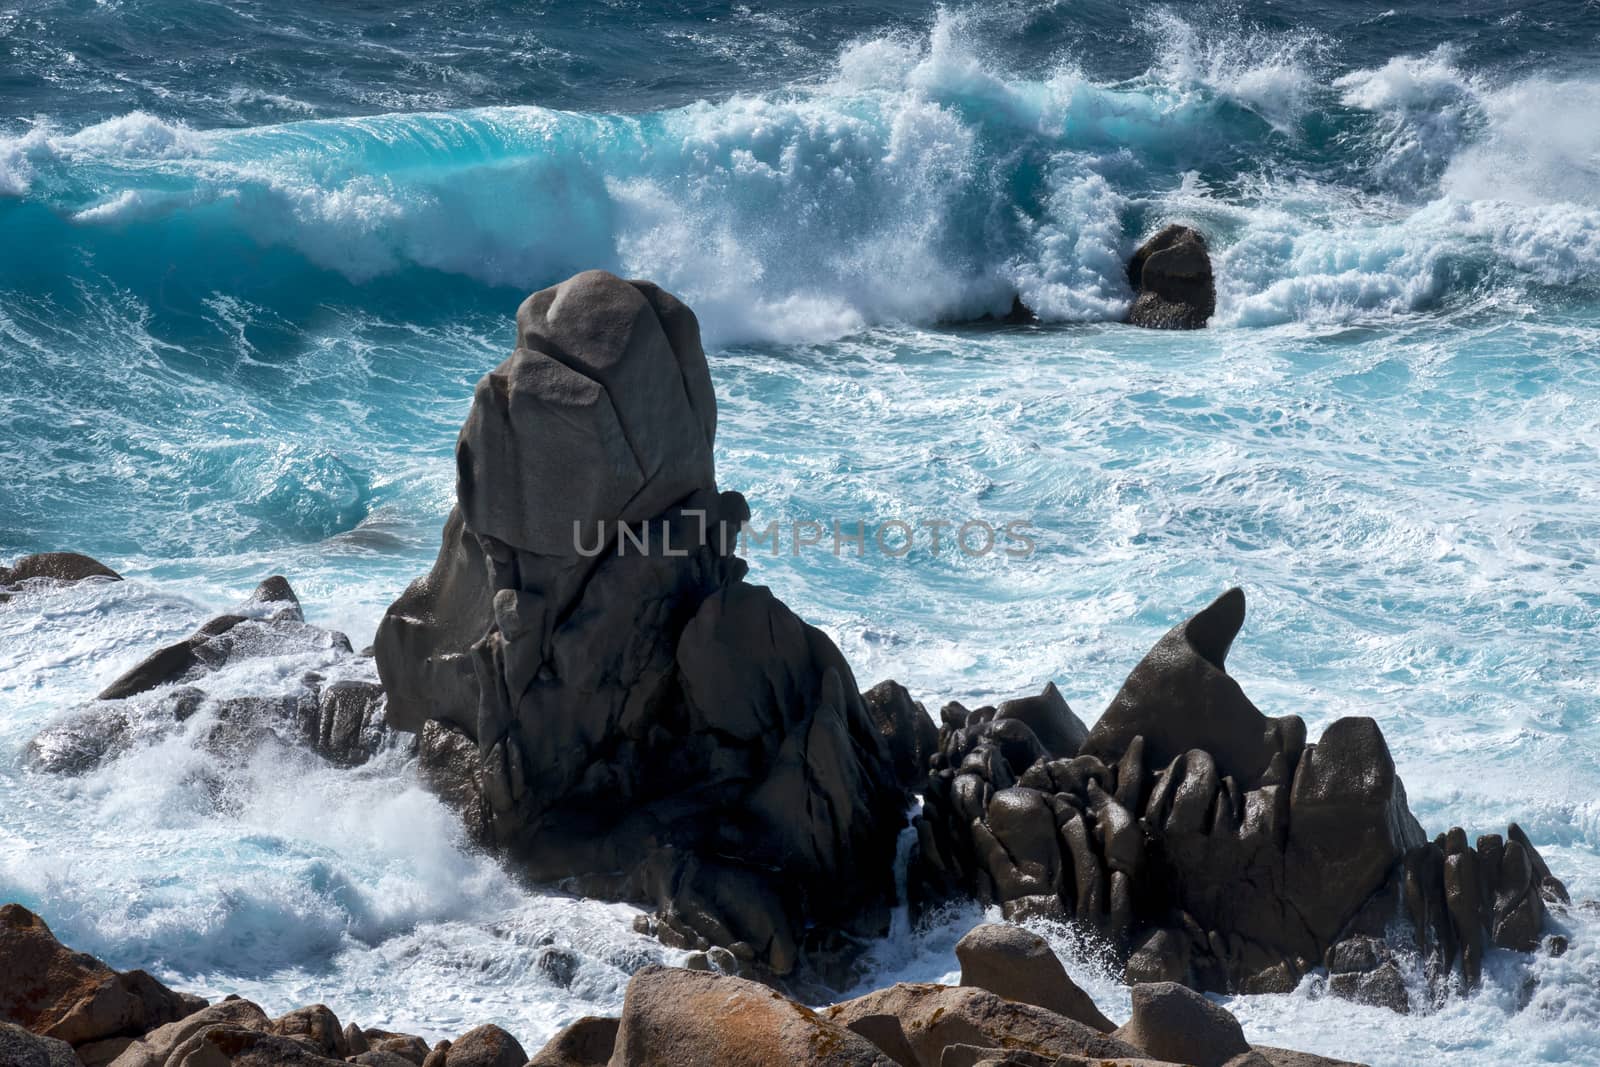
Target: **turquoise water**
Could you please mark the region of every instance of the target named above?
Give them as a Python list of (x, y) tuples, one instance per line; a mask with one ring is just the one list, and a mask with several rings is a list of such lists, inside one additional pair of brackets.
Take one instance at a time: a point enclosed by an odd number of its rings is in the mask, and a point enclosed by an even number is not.
[[(1578, 897), (1600, 896), (1600, 138), (1600, 15), (1559, 5), (1220, 7), (1130, 18), (1112, 6), (994, 7), (496, 9), (493, 4), (281, 17), (249, 6), (125, 2), (120, 5), (28, 4), (0, 16), (0, 385), (0, 557), (61, 547), (91, 552), (134, 580), (0, 606), (0, 893), (37, 906), (73, 944), (214, 992), (240, 990), (277, 1009), (323, 999), (345, 1016), (445, 1033), (493, 1017), (533, 1045), (564, 1019), (616, 1008), (629, 970), (661, 950), (630, 933), (628, 909), (530, 893), (461, 842), (398, 756), (353, 773), (275, 757), (232, 771), (225, 810), (196, 782), (219, 770), (177, 738), (74, 781), (41, 780), (19, 769), (25, 740), (152, 647), (238, 599), (266, 573), (289, 574), (313, 619), (366, 643), (385, 605), (431, 562), (452, 492), (451, 448), (477, 378), (510, 351), (513, 308), (526, 292), (593, 265), (661, 281), (700, 312), (720, 404), (719, 479), (748, 495), (759, 522), (1030, 521), (1039, 549), (1024, 561), (915, 550), (904, 558), (754, 553), (754, 575), (837, 639), (865, 684), (893, 675), (931, 705), (1033, 692), (1049, 678), (1090, 718), (1159, 634), (1231, 583), (1246, 587), (1251, 615), (1229, 666), (1268, 713), (1379, 718), (1424, 825), (1488, 833), (1518, 819)], [(1497, 958), (1483, 994), (1409, 1020), (1300, 993), (1235, 1001), (1253, 1039), (1372, 1061), (1600, 1063), (1600, 928), (1575, 917), (1571, 953), (1533, 965), (1539, 987), (1521, 1008), (1522, 962)], [(1202, 334), (1156, 334), (1115, 326), (1130, 297), (1120, 267), (1139, 237), (1168, 220), (1200, 225), (1217, 254), (1218, 318)], [(964, 915), (881, 947), (879, 978), (946, 974)], [(1016, 292), (1041, 314), (1040, 327), (940, 326), (1007, 308)], [(555, 987), (536, 962), (550, 940), (584, 959), (572, 988)], [(1127, 1009), (1116, 985), (1062, 942), (1070, 966), (1114, 1014)], [(249, 692), (305, 668), (286, 661), (234, 681)]]

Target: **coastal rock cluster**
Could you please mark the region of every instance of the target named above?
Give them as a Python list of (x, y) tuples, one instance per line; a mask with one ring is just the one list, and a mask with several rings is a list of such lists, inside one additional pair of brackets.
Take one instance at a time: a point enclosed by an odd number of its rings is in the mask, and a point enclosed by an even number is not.
[[(221, 758), (239, 761), (269, 743), (306, 749), (342, 766), (364, 764), (385, 740), (384, 695), (368, 659), (355, 655), (347, 636), (306, 623), (297, 595), (284, 578), (276, 575), (263, 581), (243, 603), (201, 625), (191, 636), (156, 650), (107, 684), (94, 701), (61, 717), (37, 734), (27, 746), (26, 763), (34, 770), (62, 774), (84, 773), (140, 744), (148, 744), (183, 729), (193, 730), (197, 744)], [(293, 657), (320, 668), (305, 671), (286, 691), (240, 692), (231, 682), (232, 674), (256, 661)], [(96, 563), (50, 574), (51, 581), (73, 581), (111, 573)], [(17, 568), (39, 569), (28, 556)]]
[(118, 972), (57, 942), (42, 919), (16, 903), (0, 909), (0, 1035), (0, 1066), (13, 1067), (421, 1067), (835, 1067), (1139, 1067), (1354, 1067), (1321, 1057), (1249, 1044), (1237, 1020), (1222, 1008), (1180, 985), (1158, 984), (1136, 987), (1130, 1020), (1116, 1028), (1071, 980), (1040, 937), (1013, 926), (981, 926), (960, 944), (961, 985), (901, 983), (817, 1011), (787, 999), (763, 985), (725, 973), (651, 965), (632, 976), (619, 1018), (585, 1017), (564, 1028), (531, 1058), (512, 1034), (491, 1023), (431, 1045), (420, 1036), (342, 1022), (330, 1007), (316, 1003), (274, 1018), (253, 1002), (232, 996), (215, 1003), (169, 989), (141, 971)]
[(1532, 952), (1541, 945), (1547, 903), (1567, 904), (1568, 894), (1516, 824), (1469, 847), (1460, 827), (1430, 842), (1407, 806), (1405, 791), (1378, 724), (1367, 717), (1339, 718), (1312, 744), (1300, 717), (1267, 718), (1225, 671), (1225, 657), (1246, 616), (1244, 594), (1235, 588), (1163, 637), (1136, 668), (1093, 728), (1085, 728), (1053, 686), (1037, 697), (974, 710), (947, 704), (918, 826), (917, 879), (923, 895), (938, 900), (955, 888), (1000, 905), (1008, 916), (1057, 918), (1098, 934), (1108, 953), (1125, 961), (1128, 982), (1171, 981), (1218, 992), (1288, 992), (1313, 968), (1328, 967), (1334, 993), (1407, 1011), (1407, 993), (1386, 937), (1397, 919), (1409, 920), (1435, 989), (1456, 966), (1467, 988), (1477, 984), (1486, 945)]
[(712, 455), (717, 407), (694, 313), (660, 288), (594, 271), (530, 296), (518, 311), (515, 353), (480, 382), (457, 448), (457, 497), (435, 567), (390, 607), (374, 642), (391, 727), (420, 734), (425, 772), (454, 791), (479, 839), (507, 852), (529, 876), (591, 895), (645, 902), (655, 910), (648, 927), (669, 944), (702, 949), (716, 945), (774, 975), (824, 970), (849, 940), (887, 930), (894, 846), (909, 801), (885, 738), (932, 737), (931, 724), (910, 718), (910, 704), (868, 704), (838, 649), (762, 587), (745, 582), (746, 564), (732, 553), (748, 509), (740, 494), (717, 491)]
[[(844, 987), (859, 949), (888, 930), (891, 906), (925, 909), (964, 896), (999, 905), (1008, 918), (1057, 920), (1092, 933), (1133, 985), (1169, 983), (1201, 991), (1286, 992), (1320, 970), (1333, 994), (1402, 1011), (1414, 1008), (1402, 969), (1418, 958), (1435, 996), (1479, 981), (1487, 948), (1562, 951), (1547, 914), (1568, 905), (1568, 893), (1518, 826), (1470, 843), (1460, 827), (1430, 840), (1414, 816), (1379, 725), (1369, 717), (1338, 718), (1313, 742), (1300, 717), (1263, 715), (1224, 668), (1245, 617), (1245, 595), (1235, 588), (1160, 639), (1091, 728), (1051, 683), (1039, 694), (975, 709), (948, 703), (935, 720), (894, 680), (862, 692), (836, 645), (747, 577), (735, 547), (748, 508), (739, 493), (718, 491), (712, 459), (717, 407), (693, 312), (657, 287), (591, 271), (529, 297), (518, 312), (516, 351), (480, 382), (457, 448), (457, 496), (435, 565), (387, 610), (370, 657), (355, 654), (345, 636), (307, 624), (288, 582), (270, 577), (246, 602), (116, 677), (94, 702), (43, 731), (28, 748), (34, 770), (75, 774), (180, 727), (220, 753), (246, 754), (269, 742), (299, 745), (341, 765), (362, 764), (384, 743), (410, 744), (424, 781), (462, 813), (474, 839), (505, 854), (529, 879), (647, 907), (637, 925), (728, 982), (736, 975), (809, 992)], [(1103, 1035), (1111, 1025), (1040, 956), (1010, 950), (1002, 969), (984, 971), (982, 945), (968, 945), (973, 985)], [(899, 1063), (979, 1062), (904, 1033), (912, 1058), (873, 1019), (980, 1010), (956, 994), (899, 990), (841, 1023)], [(233, 667), (288, 652), (315, 662), (288, 694), (238, 694), (226, 684)], [(115, 580), (115, 573), (87, 558), (57, 553), (0, 571), (0, 585), (13, 594), (38, 581)], [(799, 1041), (829, 1019), (763, 1016), (781, 996), (739, 988), (766, 1040)], [(659, 1048), (660, 1030), (631, 1030), (625, 1010), (615, 1048)], [(606, 1044), (600, 1024), (563, 1038), (575, 1049)], [(701, 1004), (694, 979), (673, 978), (669, 996)], [(1046, 1041), (1033, 1054), (1123, 1056), (1127, 1049), (1066, 1052)], [(656, 979), (641, 973), (640, 1011), (653, 1002)]]

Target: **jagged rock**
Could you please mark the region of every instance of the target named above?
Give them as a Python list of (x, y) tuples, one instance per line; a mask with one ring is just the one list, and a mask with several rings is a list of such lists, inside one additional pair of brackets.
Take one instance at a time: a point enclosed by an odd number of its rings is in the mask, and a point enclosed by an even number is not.
[(586, 1016), (563, 1028), (530, 1060), (526, 1067), (605, 1067), (611, 1059), (616, 1042), (619, 1025), (619, 1019)]
[(1203, 236), (1191, 228), (1179, 225), (1169, 225), (1145, 241), (1134, 254), (1128, 266), (1128, 281), (1137, 295), (1126, 320), (1132, 325), (1162, 329), (1196, 329), (1204, 326), (1215, 310), (1215, 283), (1207, 245)]
[(1219, 1067), (1236, 1057), (1249, 1053), (1251, 1049), (1237, 1020), (1227, 1011), (1194, 991), (1175, 983), (1134, 985), (1132, 989), (1132, 1017), (1112, 1035), (1146, 1053), (1153, 1059), (1193, 1064), (1197, 1067)]
[(0, 1065), (7, 1067), (83, 1067), (71, 1045), (57, 1039), (37, 1035), (20, 1026), (0, 1021)]
[(961, 966), (961, 985), (982, 988), (1008, 999), (1037, 1006), (1075, 1020), (1102, 1032), (1111, 1032), (1116, 1026), (1097, 1009), (1091, 998), (1072, 981), (1044, 938), (1020, 927), (1007, 924), (984, 924), (973, 929), (957, 943), (955, 951)]
[(922, 704), (913, 701), (905, 688), (892, 680), (887, 680), (862, 693), (862, 698), (868, 713), (885, 743), (901, 788), (909, 792), (922, 792), (929, 768), (929, 759), (938, 749), (938, 731)]
[(912, 983), (901, 983), (828, 1008), (827, 1017), (845, 1027), (866, 1016), (891, 1015), (899, 1019), (904, 1037), (918, 1059), (917, 1067), (938, 1067), (944, 1049), (955, 1044), (1031, 1052), (1051, 1056), (1083, 1056), (1105, 1058), (1138, 1058), (1139, 1050), (1080, 1022), (1036, 1006), (1006, 999), (983, 989)]
[(1159, 767), (1194, 750), (1204, 750), (1215, 762), (1219, 776), (1233, 777), (1244, 790), (1258, 786), (1280, 752), (1290, 769), (1297, 763), (1305, 738), (1304, 722), (1296, 715), (1272, 720), (1260, 712), (1225, 670), (1225, 658), (1246, 617), (1244, 591), (1231, 588), (1205, 609), (1166, 634), (1132, 672), (1084, 742), (1082, 750), (1110, 764), (1120, 759), (1136, 738), (1143, 737), (1146, 764)]
[(446, 1067), (523, 1067), (529, 1058), (514, 1037), (496, 1025), (486, 1024), (469, 1031), (451, 1043), (445, 1059)]
[(1403, 976), (1394, 962), (1385, 962), (1372, 970), (1356, 973), (1342, 973), (1330, 975), (1328, 990), (1335, 995), (1360, 1004), (1387, 1008), (1403, 1015), (1410, 1011), (1409, 996)]
[[(1460, 828), (1430, 844), (1408, 807), (1403, 784), (1376, 721), (1355, 716), (1334, 721), (1315, 745), (1307, 745), (1302, 719), (1263, 716), (1224, 669), (1226, 655), (1244, 620), (1244, 595), (1233, 589), (1163, 637), (1133, 672), (1071, 760), (1047, 751), (1021, 716), (947, 705), (917, 827), (918, 846), (907, 882), (923, 904), (952, 892), (968, 892), (1012, 918), (1026, 914), (1073, 921), (1124, 963), (1129, 982), (1169, 981), (1217, 992), (1285, 993), (1352, 937), (1383, 937), (1402, 910), (1413, 922), (1431, 981), (1438, 985), (1458, 961), (1469, 984), (1476, 981), (1485, 944), (1531, 950), (1543, 935), (1545, 899), (1559, 901), (1565, 892), (1523, 835), (1509, 843), (1491, 834), (1470, 851)], [(1341, 993), (1403, 1007), (1403, 991), (1378, 962), (1334, 984)]]
[(0, 972), (0, 1021), (14, 1023), (44, 1037), (54, 1038), (75, 1046), (122, 1036), (135, 1037), (206, 1007), (203, 999), (171, 990), (142, 971), (115, 972), (99, 960), (61, 945), (40, 917), (15, 903), (0, 906), (0, 958), (6, 965)]
[(1427, 839), (1407, 805), (1405, 792), (1379, 727), (1372, 718), (1342, 718), (1329, 725), (1316, 745), (1307, 747), (1296, 769), (1290, 802), (1285, 888), (1299, 921), (1305, 924), (1319, 945), (1327, 945), (1364, 902), (1382, 886), (1390, 871), (1406, 852)]
[(839, 650), (761, 587), (745, 583), (746, 565), (732, 553), (748, 508), (737, 493), (717, 493), (711, 459), (716, 406), (693, 314), (654, 286), (591, 271), (529, 298), (518, 313), (518, 350), (480, 383), (457, 449), (457, 498), (436, 565), (387, 611), (373, 645), (391, 727), (422, 733), (425, 778), (461, 803), (474, 836), (509, 853), (529, 877), (654, 906), (656, 934), (690, 949), (749, 944), (760, 966), (777, 975), (832, 967), (856, 937), (887, 929), (894, 846), (926, 731), (898, 697), (868, 706)]
[(706, 1064), (746, 1067), (786, 1064), (809, 1067), (895, 1067), (890, 1059), (864, 1038), (761, 985), (738, 978), (652, 965), (636, 973), (628, 985), (610, 1067), (699, 1067)]
[(1049, 682), (1038, 696), (1014, 699), (1003, 702), (996, 709), (994, 721), (1016, 720), (1026, 725), (1050, 758), (1074, 758), (1082, 749), (1089, 730), (1071, 709), (1053, 682)]
[(382, 744), (385, 734), (383, 726), (384, 693), (380, 684), (347, 678), (322, 688), (315, 704), (307, 702), (302, 706), (301, 731), (306, 746), (334, 763), (344, 766), (358, 766), (368, 761)]

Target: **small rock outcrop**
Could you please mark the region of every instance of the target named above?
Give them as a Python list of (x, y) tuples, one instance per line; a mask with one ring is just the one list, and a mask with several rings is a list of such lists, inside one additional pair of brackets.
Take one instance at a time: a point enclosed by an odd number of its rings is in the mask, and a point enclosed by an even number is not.
[(973, 929), (958, 942), (955, 949), (961, 968), (961, 985), (984, 989), (1008, 999), (1041, 1007), (1107, 1033), (1115, 1029), (1114, 1024), (1101, 1013), (1091, 998), (1072, 981), (1044, 938), (1024, 928), (1009, 924), (984, 924)]
[(516, 352), (481, 381), (457, 447), (457, 498), (435, 567), (390, 607), (375, 638), (376, 663), (389, 696), (388, 724), (423, 736), (423, 775), (462, 804), (478, 837), (510, 855), (527, 875), (596, 896), (644, 902), (656, 910), (647, 927), (670, 944), (702, 950), (716, 944), (771, 975), (824, 971), (853, 950), (846, 934), (871, 935), (887, 929), (895, 841), (929, 733), (917, 729), (915, 704), (890, 691), (865, 700), (837, 647), (763, 588), (745, 582), (746, 564), (733, 553), (748, 508), (738, 493), (717, 491), (712, 458), (717, 408), (694, 314), (658, 287), (594, 271), (530, 296), (518, 312)]
[(5, 603), (27, 587), (25, 583), (40, 581), (48, 583), (75, 583), (91, 579), (122, 581), (121, 575), (102, 563), (82, 554), (70, 552), (49, 552), (22, 557), (9, 567), (0, 566), (0, 604)]
[(1485, 945), (1533, 950), (1544, 933), (1545, 907), (1567, 896), (1520, 828), (1481, 838), (1472, 849), (1459, 827), (1431, 842), (1407, 806), (1405, 791), (1377, 722), (1364, 716), (1338, 719), (1312, 744), (1299, 717), (1269, 718), (1257, 709), (1225, 670), (1226, 655), (1245, 618), (1244, 593), (1234, 589), (1163, 637), (1135, 669), (1094, 727), (1084, 732), (1053, 688), (1029, 705), (1029, 714), (947, 705), (917, 831), (919, 845), (910, 881), (920, 894), (936, 898), (955, 889), (1001, 905), (1009, 917), (1039, 916), (1074, 922), (1100, 936), (1107, 952), (1124, 963), (1128, 982), (1172, 982), (1218, 992), (1286, 992), (1314, 968), (1329, 967), (1333, 993), (1405, 1010), (1406, 989), (1383, 941), (1398, 919), (1409, 919), (1437, 989), (1456, 967), (1469, 985), (1477, 982)]
[(1184, 986), (1172, 983), (1136, 984), (1132, 990), (1132, 1015), (1128, 1022), (1116, 1030), (1114, 1036), (1138, 1048), (1154, 1059), (1190, 1063), (1198, 1067), (1221, 1067), (1238, 1057), (1248, 1055), (1252, 1050), (1237, 1019), (1220, 1006)]
[[(28, 743), (26, 759), (32, 770), (72, 775), (88, 772), (140, 744), (153, 742), (184, 728), (193, 729), (196, 743), (217, 754), (242, 757), (264, 743), (292, 744), (308, 749), (341, 766), (366, 763), (385, 740), (383, 692), (370, 659), (355, 655), (346, 635), (308, 624), (293, 590), (285, 579), (275, 575), (262, 582), (240, 605), (200, 626), (192, 636), (155, 651), (107, 685), (95, 701), (52, 722)], [(248, 669), (263, 657), (296, 657), (308, 668), (295, 683), (266, 692), (241, 694), (228, 673)]]
[(1159, 329), (1197, 329), (1205, 326), (1215, 310), (1215, 282), (1206, 241), (1198, 231), (1183, 225), (1169, 225), (1145, 241), (1134, 254), (1128, 265), (1128, 280), (1136, 295), (1126, 322), (1136, 326)]

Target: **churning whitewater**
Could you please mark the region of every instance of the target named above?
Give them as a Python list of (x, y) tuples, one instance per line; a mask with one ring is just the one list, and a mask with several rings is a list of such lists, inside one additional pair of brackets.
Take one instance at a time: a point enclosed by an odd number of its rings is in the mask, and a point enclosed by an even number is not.
[[(836, 640), (863, 685), (895, 676), (926, 704), (991, 702), (1054, 683), (1090, 721), (1156, 637), (1233, 583), (1248, 588), (1253, 612), (1228, 666), (1267, 714), (1302, 714), (1314, 735), (1340, 714), (1379, 720), (1423, 824), (1486, 833), (1518, 820), (1580, 900), (1600, 889), (1600, 125), (1600, 12), (1568, 6), (1365, 4), (1183, 7), (1132, 14), (1108, 4), (723, 8), (609, 5), (604, 13), (399, 5), (381, 16), (295, 15), (187, 0), (123, 0), (94, 13), (47, 1), (0, 14), (0, 559), (59, 548), (97, 555), (133, 581), (55, 588), (0, 606), (0, 893), (46, 915), (63, 942), (210, 996), (236, 991), (276, 1011), (312, 1001), (434, 1037), (493, 1017), (532, 1048), (577, 1016), (616, 1013), (631, 972), (682, 955), (632, 931), (635, 910), (532, 889), (473, 849), (397, 747), (354, 771), (274, 748), (237, 767), (193, 744), (204, 718), (76, 778), (24, 770), (26, 742), (149, 652), (236, 602), (268, 573), (288, 574), (313, 621), (367, 645), (385, 606), (432, 560), (455, 487), (451, 448), (479, 377), (513, 348), (509, 316), (527, 293), (594, 266), (660, 283), (699, 313), (718, 397), (721, 479), (747, 493), (758, 521), (1029, 520), (1040, 549), (1024, 561), (917, 550), (900, 560), (820, 550), (751, 554), (752, 575)], [(1600, 1063), (1600, 915), (1577, 911), (1561, 958), (1491, 953), (1482, 990), (1408, 1017), (1327, 997), (1314, 976), (1292, 994), (1231, 999), (1252, 1040), (1376, 1063)], [(1175, 220), (1207, 234), (1218, 279), (1212, 328), (1189, 335), (1128, 330), (1126, 260), (1140, 238)], [(980, 916), (974, 906), (874, 946), (865, 988), (956, 973), (953, 944)], [(271, 694), (325, 662), (297, 649), (219, 678), (224, 694)], [(1129, 995), (1087, 950), (1041, 926), (1101, 1008), (1123, 1018)], [(1019, 296), (1041, 323), (997, 324)]]

